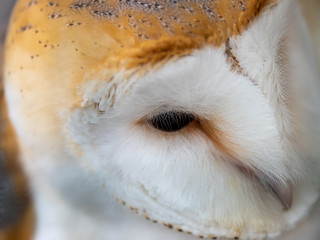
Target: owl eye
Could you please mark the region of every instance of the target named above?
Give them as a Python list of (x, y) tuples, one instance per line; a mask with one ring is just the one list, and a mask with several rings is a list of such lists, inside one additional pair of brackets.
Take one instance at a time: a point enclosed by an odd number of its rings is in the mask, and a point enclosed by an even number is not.
[(169, 111), (157, 115), (151, 118), (149, 121), (152, 126), (157, 129), (164, 132), (173, 132), (178, 131), (185, 127), (191, 122), (194, 120), (194, 116), (192, 114), (184, 112), (178, 111)]

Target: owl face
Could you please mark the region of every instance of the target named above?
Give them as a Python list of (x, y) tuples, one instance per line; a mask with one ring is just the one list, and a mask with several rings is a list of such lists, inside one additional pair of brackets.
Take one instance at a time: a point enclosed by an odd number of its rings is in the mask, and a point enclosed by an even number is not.
[[(125, 3), (124, 13), (108, 11), (108, 4), (98, 1), (80, 1), (43, 6), (35, 3), (27, 7), (55, 13), (49, 16), (52, 29), (61, 29), (62, 23), (66, 24), (62, 35), (41, 32), (42, 23), (31, 17), (24, 33), (13, 33), (7, 38), (24, 43), (18, 46), (11, 43), (7, 57), (7, 97), (17, 109), (11, 114), (24, 149), (34, 150), (49, 136), (46, 147), (65, 155), (61, 159), (71, 159), (85, 172), (90, 172), (91, 181), (97, 186), (106, 185), (107, 193), (132, 210), (148, 219), (179, 231), (189, 232), (201, 237), (261, 238), (277, 236), (285, 229), (293, 227), (308, 211), (318, 197), (319, 179), (315, 179), (319, 166), (319, 128), (317, 124), (320, 113), (315, 106), (320, 103), (316, 68), (305, 52), (308, 42), (298, 37), (304, 34), (303, 26), (293, 30), (293, 26), (302, 22), (294, 0), (274, 1), (222, 1), (209, 5), (184, 2), (178, 8), (172, 0), (170, 14), (161, 11), (153, 15), (137, 3)], [(34, 57), (17, 70), (15, 57), (19, 54), (22, 64), (35, 48)], [(157, 17), (153, 27), (146, 25), (145, 36), (141, 28), (144, 17), (151, 23), (153, 17)], [(121, 20), (113, 36), (113, 17)], [(35, 43), (32, 39), (40, 39), (50, 37), (50, 42), (39, 40)], [(233, 9), (234, 17), (228, 18), (230, 12), (222, 9)], [(167, 7), (169, 3), (161, 1), (158, 7)], [(14, 90), (21, 86), (25, 91), (19, 94)], [(50, 160), (53, 169), (62, 166)], [(40, 96), (43, 101), (34, 104), (35, 99)], [(212, 21), (218, 16), (221, 23)], [(195, 21), (189, 25), (191, 15)], [(176, 23), (169, 24), (174, 16)], [(53, 52), (59, 60), (52, 59)], [(158, 26), (161, 34), (153, 29)], [(170, 22), (166, 26), (157, 25)], [(27, 81), (20, 81), (23, 76)], [(122, 21), (125, 16), (128, 22)]]
[[(236, 231), (244, 224), (250, 223), (260, 230), (265, 228), (263, 221), (269, 220), (271, 214), (279, 216), (283, 209), (291, 207), (292, 190), (289, 182), (290, 174), (285, 165), (289, 160), (281, 144), (280, 136), (271, 107), (259, 88), (248, 79), (233, 73), (225, 62), (224, 50), (207, 48), (154, 71), (137, 78), (129, 93), (123, 97), (120, 104), (115, 103), (113, 109), (100, 112), (103, 108), (102, 104), (95, 109), (90, 106), (74, 111), (69, 123), (73, 130), (75, 140), (85, 148), (84, 157), (100, 180), (112, 188), (115, 197), (136, 209), (140, 214), (173, 227), (198, 234), (223, 234), (216, 224), (223, 226), (223, 231), (229, 231), (237, 237), (241, 233)], [(77, 127), (73, 126), (75, 122), (80, 123)], [(130, 86), (120, 86), (125, 89)], [(267, 205), (263, 199), (268, 199)]]

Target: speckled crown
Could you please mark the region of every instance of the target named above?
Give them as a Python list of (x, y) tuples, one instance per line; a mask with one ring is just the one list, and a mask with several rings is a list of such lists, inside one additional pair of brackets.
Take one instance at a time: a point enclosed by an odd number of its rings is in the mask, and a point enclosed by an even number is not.
[[(36, 48), (53, 48), (81, 41), (80, 46), (75, 47), (75, 51), (79, 51), (86, 55), (90, 55), (92, 51), (98, 52), (95, 46), (100, 46), (97, 56), (102, 55), (107, 59), (108, 67), (118, 67), (133, 68), (148, 64), (152, 65), (176, 57), (187, 55), (196, 49), (209, 45), (217, 47), (226, 42), (229, 38), (240, 34), (245, 30), (255, 17), (259, 15), (264, 8), (276, 4), (275, 0), (179, 0), (142, 1), (138, 0), (25, 0), (21, 0), (13, 20), (16, 27), (16, 36), (11, 36), (11, 42), (25, 32), (34, 35), (27, 38), (35, 44)], [(35, 53), (32, 57), (38, 57), (40, 53)], [(43, 34), (51, 36), (43, 38)], [(15, 21), (19, 21), (18, 25)]]

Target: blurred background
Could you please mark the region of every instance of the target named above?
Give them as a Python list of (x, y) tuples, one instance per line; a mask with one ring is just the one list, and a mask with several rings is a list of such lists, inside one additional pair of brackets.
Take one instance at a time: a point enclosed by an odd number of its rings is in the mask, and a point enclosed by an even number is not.
[[(6, 157), (2, 151), (1, 146), (0, 147), (0, 229), (16, 219), (23, 211), (23, 201), (17, 202), (14, 198), (14, 194), (12, 191), (12, 176), (8, 172), (8, 166), (5, 162)], [(318, 59), (319, 68), (320, 70), (320, 0), (300, 0), (303, 12), (313, 39)], [(2, 58), (5, 35), (10, 16), (11, 11), (16, 0), (0, 0), (0, 69), (2, 69)], [(302, 231), (297, 234), (288, 236), (288, 239), (292, 240), (297, 239), (314, 239), (304, 234), (309, 231), (307, 230)], [(6, 125), (1, 121), (1, 106), (0, 108), (0, 143), (4, 138), (1, 132)], [(0, 232), (0, 240), (9, 239)], [(10, 240), (14, 239), (23, 240), (20, 236), (10, 237)], [(320, 207), (318, 207), (315, 211), (314, 215), (319, 215)], [(2, 77), (0, 72), (0, 92), (1, 90), (1, 77)], [(316, 227), (318, 226), (309, 226), (308, 228)], [(4, 220), (3, 216), (7, 217)], [(16, 167), (14, 168), (18, 169), (20, 168)], [(320, 238), (314, 238), (319, 240)]]
[(9, 19), (11, 12), (12, 9), (16, 0), (0, 0), (0, 48), (0, 58), (1, 56), (0, 63), (0, 68), (2, 68), (2, 56), (3, 50), (2, 48), (5, 37), (6, 30)]
[(11, 10), (12, 9), (15, 2), (15, 0), (0, 0), (0, 36), (2, 41), (3, 41), (5, 34), (7, 24), (10, 16)]
[(310, 31), (312, 35), (313, 41), (316, 48), (317, 57), (320, 68), (320, 0), (300, 0), (301, 6)]

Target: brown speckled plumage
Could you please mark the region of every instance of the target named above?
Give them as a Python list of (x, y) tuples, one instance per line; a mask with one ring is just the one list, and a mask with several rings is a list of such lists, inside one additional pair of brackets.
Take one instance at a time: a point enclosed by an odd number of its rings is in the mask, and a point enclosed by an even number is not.
[(63, 51), (75, 51), (74, 56), (86, 56), (98, 61), (98, 65), (108, 65), (108, 68), (134, 68), (148, 64), (153, 65), (175, 57), (185, 56), (206, 45), (219, 46), (226, 42), (228, 38), (239, 34), (246, 29), (255, 17), (259, 15), (265, 7), (276, 4), (276, 0), (222, 0), (208, 1), (204, 0), (194, 1), (186, 0), (182, 1), (168, 0), (154, 1), (146, 0), (142, 1), (136, 0), (71, 0), (65, 1), (57, 0), (53, 1), (45, 0), (21, 0), (17, 6), (13, 20), (12, 30), (8, 40), (8, 48), (14, 43), (24, 41), (21, 45), (31, 52), (31, 56), (51, 54), (49, 49), (59, 48)]

